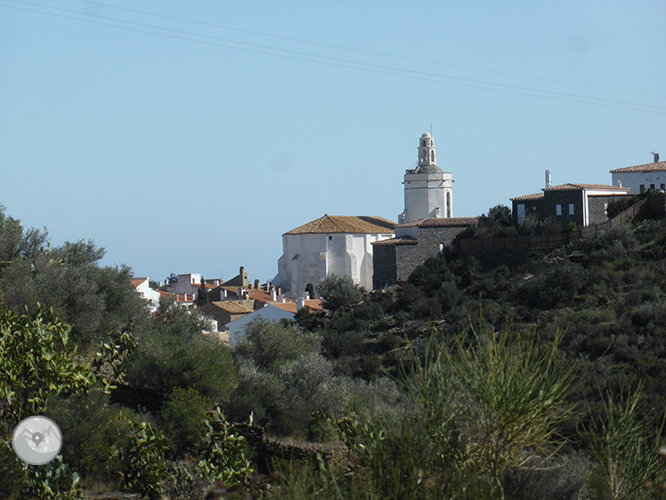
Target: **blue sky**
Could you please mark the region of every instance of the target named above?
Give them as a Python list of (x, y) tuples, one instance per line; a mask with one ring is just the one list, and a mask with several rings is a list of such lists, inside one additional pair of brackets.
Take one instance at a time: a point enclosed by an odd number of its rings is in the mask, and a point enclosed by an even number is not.
[(26, 226), (47, 227), (53, 244), (90, 238), (108, 250), (102, 264), (128, 264), (136, 275), (161, 280), (170, 273), (202, 272), (206, 277), (232, 278), (243, 264), (252, 279), (273, 279), (282, 250), (281, 234), (325, 214), (382, 216), (394, 220), (403, 209), (402, 175), (415, 163), (418, 137), (432, 128), (439, 166), (454, 176), (454, 216), (475, 216), (511, 197), (540, 191), (548, 168), (555, 184), (567, 182), (611, 183), (609, 169), (652, 162), (651, 150), (666, 156), (666, 4), (663, 0), (534, 2), (530, 1), (291, 1), (30, 1), (0, 0), (0, 203)]

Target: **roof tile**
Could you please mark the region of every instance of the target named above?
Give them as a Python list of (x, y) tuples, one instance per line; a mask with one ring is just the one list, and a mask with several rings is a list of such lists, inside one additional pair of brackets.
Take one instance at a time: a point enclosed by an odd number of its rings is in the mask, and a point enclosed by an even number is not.
[(639, 172), (658, 171), (666, 171), (666, 161), (662, 161), (660, 162), (654, 162), (652, 163), (626, 167), (610, 170), (610, 173)]
[(317, 234), (340, 233), (375, 234), (382, 233), (393, 233), (396, 223), (380, 217), (364, 216), (330, 216), (326, 214), (322, 217), (291, 230), (285, 234), (295, 235), (298, 234)]

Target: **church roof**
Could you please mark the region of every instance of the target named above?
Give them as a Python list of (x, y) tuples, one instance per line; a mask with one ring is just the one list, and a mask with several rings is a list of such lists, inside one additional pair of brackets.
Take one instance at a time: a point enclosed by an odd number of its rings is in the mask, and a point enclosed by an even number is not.
[(402, 236), (400, 237), (392, 238), (378, 241), (370, 243), (374, 246), (377, 245), (383, 246), (406, 245), (417, 245), (419, 241), (410, 236)]
[(396, 223), (380, 217), (366, 216), (331, 216), (326, 213), (323, 217), (307, 223), (283, 234), (295, 235), (303, 234), (353, 233), (366, 234), (393, 233)]
[(659, 171), (666, 171), (666, 161), (662, 161), (660, 162), (656, 162), (634, 166), (627, 167), (615, 169), (610, 171), (610, 173), (638, 172)]
[(428, 227), (467, 227), (477, 222), (477, 217), (458, 217), (456, 218), (428, 218), (420, 219), (401, 224), (397, 227), (417, 227), (421, 228)]

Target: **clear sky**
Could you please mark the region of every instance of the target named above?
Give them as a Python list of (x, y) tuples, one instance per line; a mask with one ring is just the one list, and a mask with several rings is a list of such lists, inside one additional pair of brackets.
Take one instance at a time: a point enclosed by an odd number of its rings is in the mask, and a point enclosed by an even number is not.
[(208, 278), (232, 278), (243, 264), (252, 279), (273, 279), (282, 250), (281, 234), (325, 214), (381, 216), (395, 221), (403, 208), (402, 175), (415, 163), (419, 135), (432, 129), (439, 167), (454, 174), (454, 216), (476, 216), (514, 196), (538, 192), (544, 186), (544, 170), (551, 170), (554, 185), (567, 182), (611, 183), (610, 169), (652, 162), (651, 150), (666, 156), (666, 4), (665, 0), (459, 1), (338, 0), (334, 1), (72, 0), (0, 1), (0, 203), (26, 226), (47, 227), (53, 244), (90, 238), (108, 250), (102, 264), (128, 264), (136, 275), (161, 280), (170, 273), (201, 272)]

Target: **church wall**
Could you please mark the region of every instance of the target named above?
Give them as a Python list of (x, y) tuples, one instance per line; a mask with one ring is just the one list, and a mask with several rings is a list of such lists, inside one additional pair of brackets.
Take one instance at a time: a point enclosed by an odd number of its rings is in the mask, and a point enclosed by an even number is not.
[(457, 234), (465, 230), (467, 227), (436, 227), (428, 228), (420, 227), (418, 235), (418, 245), (405, 245), (397, 246), (395, 251), (396, 269), (396, 276), (398, 281), (406, 281), (414, 270), (426, 260), (431, 257), (434, 257), (440, 254), (441, 249), (440, 244), (447, 246), (451, 244)]
[(373, 249), (373, 289), (379, 289), (396, 284), (397, 280), (396, 259), (396, 245), (376, 245)]

